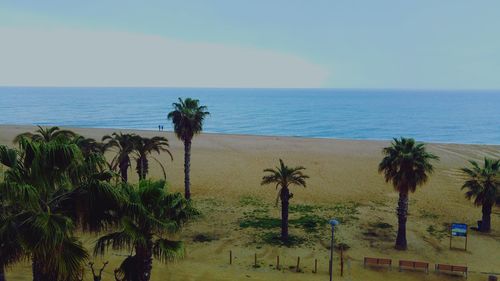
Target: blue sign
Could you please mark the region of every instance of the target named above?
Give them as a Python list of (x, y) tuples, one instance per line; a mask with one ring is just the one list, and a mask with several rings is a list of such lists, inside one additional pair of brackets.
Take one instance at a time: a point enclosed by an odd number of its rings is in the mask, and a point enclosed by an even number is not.
[(452, 236), (465, 237), (467, 236), (467, 224), (459, 223), (452, 223), (451, 228), (451, 234)]

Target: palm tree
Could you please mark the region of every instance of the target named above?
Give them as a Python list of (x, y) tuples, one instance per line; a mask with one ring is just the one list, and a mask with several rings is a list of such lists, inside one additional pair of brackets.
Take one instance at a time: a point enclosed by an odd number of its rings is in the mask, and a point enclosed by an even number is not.
[(5, 281), (5, 268), (20, 261), (27, 256), (25, 252), (24, 253), (22, 242), (19, 231), (17, 227), (18, 226), (12, 215), (14, 210), (17, 209), (16, 205), (12, 205), (6, 200), (0, 199), (0, 203), (1, 207), (0, 212), (0, 281)]
[(393, 139), (390, 146), (383, 149), (384, 158), (380, 163), (378, 167), (379, 173), (383, 173), (387, 183), (391, 182), (394, 188), (399, 194), (399, 198), (397, 210), (398, 222), (398, 229), (395, 249), (403, 250), (407, 250), (406, 230), (406, 226), (408, 210), (408, 196), (409, 192), (415, 192), (417, 187), (422, 185), (428, 181), (428, 174), (433, 173), (433, 167), (430, 160), (438, 160), (439, 158), (431, 153), (427, 152), (424, 143), (416, 143), (414, 139), (401, 137), (400, 139)]
[(117, 149), (117, 153), (113, 159), (111, 163), (113, 171), (118, 166), (123, 183), (128, 181), (128, 169), (131, 165), (131, 161), (130, 156), (134, 150), (135, 140), (137, 136), (133, 134), (124, 133), (126, 134), (121, 133), (113, 133), (111, 136), (107, 135), (102, 138), (102, 142), (107, 141), (105, 144), (105, 149), (111, 148), (113, 147)]
[(55, 126), (53, 127), (44, 128), (40, 126), (36, 126), (39, 128), (34, 133), (28, 132), (20, 134), (15, 137), (13, 142), (17, 144), (21, 138), (26, 138), (31, 139), (34, 141), (41, 141), (48, 142), (56, 139), (61, 138), (69, 139), (74, 137), (77, 135), (75, 133), (69, 130), (62, 130), (58, 127)]
[(183, 242), (169, 240), (166, 235), (177, 232), (188, 219), (194, 213), (189, 204), (180, 193), (168, 193), (165, 188), (165, 181), (141, 181), (137, 187), (124, 184), (123, 189), (129, 202), (122, 210), (121, 223), (118, 231), (100, 237), (96, 243), (94, 250), (94, 255), (103, 255), (110, 247), (115, 250), (126, 250), (131, 253), (122, 263), (115, 275), (121, 275), (120, 279), (130, 281), (150, 281), (153, 257), (162, 262), (166, 262), (175, 258), (184, 256)]
[(264, 172), (269, 174), (263, 176), (261, 185), (271, 184), (275, 184), (277, 189), (279, 189), (276, 204), (280, 199), (281, 203), (281, 214), (282, 218), (281, 225), (281, 238), (283, 242), (288, 241), (288, 223), (289, 201), (293, 196), (289, 189), (289, 186), (294, 185), (306, 187), (306, 183), (305, 180), (309, 177), (301, 172), (306, 169), (302, 166), (291, 168), (285, 165), (283, 161), (279, 158), (280, 165), (274, 169), (269, 168), (264, 170)]
[(190, 190), (190, 163), (191, 143), (194, 135), (201, 133), (204, 119), (210, 114), (207, 110), (207, 106), (199, 106), (199, 100), (195, 99), (187, 98), (183, 101), (180, 97), (178, 103), (173, 103), (174, 110), (168, 114), (168, 119), (173, 121), (174, 131), (178, 138), (184, 142), (184, 157), (185, 189), (185, 198), (189, 200), (191, 195)]
[(105, 152), (108, 147), (103, 143), (99, 142), (92, 138), (87, 138), (83, 136), (79, 135), (76, 135), (73, 139), (73, 141), (80, 149), (85, 158), (93, 154), (100, 154), (104, 155)]
[[(78, 146), (70, 140), (58, 138), (45, 142), (23, 136), (18, 140), (19, 150), (11, 149), (0, 145), (0, 163), (8, 168), (4, 174), (4, 181), (0, 186), (0, 198), (10, 206), (15, 206), (5, 219), (15, 229), (24, 253), (32, 259), (33, 281), (76, 280), (88, 256), (83, 244), (73, 235), (79, 226), (82, 230), (101, 231), (115, 221), (114, 213), (118, 208), (120, 197), (117, 190), (108, 184), (109, 174), (98, 170), (98, 159), (93, 157), (89, 160), (84, 160)], [(14, 232), (2, 229), (0, 231), (0, 238), (8, 232), (12, 238)]]
[(500, 160), (496, 160), (485, 158), (483, 167), (480, 167), (478, 163), (474, 161), (469, 161), (472, 166), (471, 168), (462, 168), (461, 170), (465, 178), (465, 182), (461, 188), (467, 190), (465, 194), (467, 199), (474, 199), (474, 204), (477, 206), (482, 206), (482, 220), (479, 229), (482, 232), (489, 232), (491, 229), (491, 212), (494, 205), (500, 206)]
[(136, 136), (134, 146), (134, 150), (137, 154), (136, 161), (136, 170), (140, 180), (144, 180), (149, 171), (149, 162), (148, 155), (159, 164), (163, 172), (164, 178), (166, 178), (166, 175), (164, 167), (159, 160), (151, 156), (152, 152), (159, 154), (163, 151), (168, 153), (172, 161), (173, 159), (171, 152), (168, 150), (169, 144), (167, 139), (163, 137), (158, 137), (148, 138), (144, 137)]

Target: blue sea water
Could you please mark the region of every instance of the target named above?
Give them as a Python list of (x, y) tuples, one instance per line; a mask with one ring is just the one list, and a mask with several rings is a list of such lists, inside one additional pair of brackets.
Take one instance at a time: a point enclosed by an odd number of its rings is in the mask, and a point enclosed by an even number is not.
[(177, 97), (191, 97), (199, 99), (203, 105), (207, 105), (211, 115), (207, 120), (204, 128), (206, 132), (222, 133), (352, 139), (388, 139), (401, 136), (413, 137), (421, 141), (456, 143), (500, 144), (500, 91), (427, 91), (405, 90), (353, 90), (331, 89), (217, 89), (177, 88), (44, 88), (0, 87), (0, 124), (27, 124), (78, 127), (149, 129), (157, 130), (159, 124), (165, 125), (165, 130), (171, 130), (171, 125), (166, 117)]

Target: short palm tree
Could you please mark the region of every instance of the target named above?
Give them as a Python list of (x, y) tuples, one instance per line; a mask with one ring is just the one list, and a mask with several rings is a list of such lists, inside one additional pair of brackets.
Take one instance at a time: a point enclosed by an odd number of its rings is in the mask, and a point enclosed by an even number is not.
[(178, 103), (173, 103), (174, 110), (168, 114), (168, 119), (172, 120), (174, 127), (174, 131), (178, 138), (184, 142), (184, 157), (185, 189), (185, 198), (189, 200), (191, 195), (190, 188), (190, 168), (191, 146), (193, 136), (202, 132), (203, 122), (206, 116), (210, 114), (207, 110), (207, 106), (199, 106), (199, 100), (195, 99), (187, 98), (183, 101), (180, 97)]
[(53, 127), (44, 128), (40, 126), (36, 126), (39, 128), (33, 133), (29, 132), (23, 133), (19, 135), (14, 138), (14, 143), (18, 144), (21, 138), (26, 138), (31, 139), (35, 141), (41, 141), (48, 142), (56, 139), (61, 138), (69, 139), (76, 136), (76, 134), (69, 130), (62, 130), (58, 127), (55, 126)]
[(294, 185), (306, 187), (306, 180), (308, 176), (303, 174), (304, 167), (301, 166), (292, 168), (285, 165), (283, 161), (279, 159), (280, 165), (274, 169), (268, 168), (263, 171), (268, 174), (263, 176), (261, 185), (274, 184), (278, 190), (278, 194), (276, 204), (280, 199), (281, 203), (281, 214), (282, 218), (281, 223), (281, 238), (283, 242), (287, 242), (289, 237), (288, 230), (289, 201), (293, 196), (289, 189), (290, 185)]
[(169, 150), (169, 144), (167, 139), (163, 137), (158, 137), (148, 138), (144, 137), (136, 136), (134, 146), (134, 150), (137, 154), (136, 159), (136, 170), (140, 180), (144, 180), (149, 171), (149, 161), (148, 157), (150, 157), (158, 163), (162, 169), (164, 177), (166, 179), (166, 175), (164, 167), (159, 160), (150, 155), (155, 151), (158, 155), (162, 152), (166, 152), (170, 157), (173, 160), (172, 154)]
[[(4, 180), (0, 187), (0, 198), (10, 206), (15, 206), (5, 219), (18, 231), (16, 235), (21, 242), (23, 252), (32, 259), (33, 280), (40, 281), (66, 280), (70, 281), (77, 280), (78, 275), (87, 258), (87, 253), (81, 242), (76, 239), (74, 233), (80, 225), (83, 230), (99, 231), (116, 220), (113, 215), (118, 208), (120, 197), (117, 191), (107, 183), (109, 173), (98, 171), (97, 159), (93, 158), (91, 163), (83, 158), (80, 149), (72, 141), (58, 138), (47, 142), (35, 140), (22, 136), (19, 140), (19, 151), (0, 145), (0, 163), (8, 168), (4, 174)], [(0, 236), (6, 233), (0, 230)]]
[(93, 253), (103, 255), (110, 247), (115, 250), (126, 250), (132, 254), (124, 260), (115, 274), (118, 279), (130, 281), (150, 281), (153, 257), (162, 262), (166, 262), (175, 258), (182, 257), (184, 253), (183, 242), (169, 240), (167, 236), (178, 231), (182, 225), (194, 213), (189, 204), (180, 193), (168, 193), (165, 188), (165, 181), (141, 181), (137, 187), (124, 184), (123, 190), (128, 201), (121, 214), (122, 219), (118, 231), (100, 237), (96, 243)]
[(500, 160), (496, 160), (485, 158), (484, 163), (482, 168), (476, 161), (469, 161), (472, 166), (471, 168), (462, 168), (461, 170), (465, 178), (465, 182), (461, 188), (467, 190), (465, 194), (466, 198), (473, 199), (476, 206), (482, 206), (482, 219), (479, 230), (482, 232), (489, 232), (491, 229), (491, 213), (494, 205), (500, 206)]
[(119, 133), (113, 133), (111, 136), (107, 135), (102, 138), (103, 142), (107, 141), (105, 144), (105, 150), (109, 148), (116, 148), (117, 152), (111, 163), (112, 169), (115, 170), (118, 166), (120, 173), (123, 182), (128, 182), (128, 169), (131, 165), (131, 160), (130, 155), (133, 153), (134, 149), (135, 140), (137, 136), (134, 134), (123, 133)]
[(408, 211), (408, 196), (409, 192), (415, 192), (417, 187), (422, 185), (427, 182), (429, 174), (433, 173), (433, 167), (430, 160), (438, 160), (439, 158), (426, 150), (424, 143), (416, 143), (414, 139), (401, 137), (392, 141), (390, 146), (383, 149), (384, 158), (380, 163), (378, 167), (379, 173), (383, 173), (387, 183), (391, 182), (394, 188), (399, 194), (399, 198), (397, 210), (398, 222), (398, 229), (395, 249), (403, 250), (407, 250), (406, 226)]

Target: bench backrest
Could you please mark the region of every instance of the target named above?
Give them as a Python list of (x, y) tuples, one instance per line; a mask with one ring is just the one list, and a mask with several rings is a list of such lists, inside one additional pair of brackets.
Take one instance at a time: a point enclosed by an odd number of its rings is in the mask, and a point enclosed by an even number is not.
[(391, 259), (381, 258), (379, 259), (378, 260), (378, 264), (389, 265), (393, 264), (392, 263), (392, 260)]
[(436, 267), (439, 270), (453, 271), (458, 272), (462, 272), (466, 273), (468, 269), (466, 266), (460, 266), (444, 264), (437, 264)]
[(383, 258), (375, 258), (365, 257), (364, 259), (364, 263), (369, 264), (387, 265), (391, 265), (392, 264), (392, 260), (391, 259)]
[(404, 260), (400, 260), (399, 262), (399, 266), (405, 267), (420, 268), (428, 268), (429, 264), (430, 263), (425, 262), (413, 261)]

